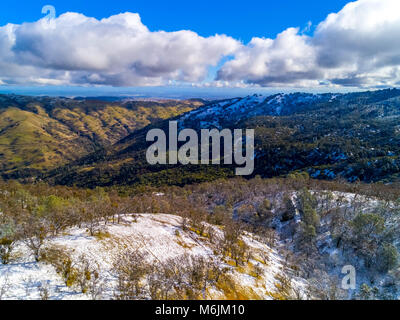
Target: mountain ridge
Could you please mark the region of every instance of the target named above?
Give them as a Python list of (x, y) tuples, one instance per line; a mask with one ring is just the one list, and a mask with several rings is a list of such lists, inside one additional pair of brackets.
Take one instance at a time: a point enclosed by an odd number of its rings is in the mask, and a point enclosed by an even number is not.
[[(150, 128), (159, 128), (168, 133), (168, 123), (172, 120), (178, 121), (180, 129), (187, 128), (198, 130), (205, 128), (254, 128), (256, 136), (256, 169), (254, 175), (265, 177), (281, 176), (300, 171), (304, 171), (315, 178), (328, 179), (344, 178), (350, 181), (385, 181), (396, 180), (400, 171), (397, 158), (400, 153), (400, 138), (396, 121), (400, 116), (400, 90), (395, 89), (343, 94), (325, 94), (319, 95), (303, 93), (281, 94), (266, 97), (257, 95), (241, 98), (227, 99), (210, 103), (176, 117), (168, 119), (134, 132), (110, 147), (81, 159), (63, 168), (56, 169), (44, 178), (53, 183), (74, 184), (85, 186), (124, 184), (176, 184), (180, 185), (233, 176), (233, 169), (228, 166), (149, 166), (145, 159), (145, 150), (149, 145), (144, 137)], [(343, 168), (353, 168), (346, 172)], [(376, 161), (376, 165), (370, 165)]]

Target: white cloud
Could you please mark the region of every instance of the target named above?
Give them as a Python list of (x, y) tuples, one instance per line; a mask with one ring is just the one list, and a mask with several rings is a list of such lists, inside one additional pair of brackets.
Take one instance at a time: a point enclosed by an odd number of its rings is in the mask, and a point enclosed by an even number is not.
[(138, 14), (128, 13), (112, 16), (106, 19), (99, 20), (76, 13), (66, 13), (49, 23), (46, 19), (20, 25), (9, 25), (0, 28), (0, 79), (5, 82), (14, 83), (50, 83), (54, 81), (69, 84), (92, 84), (121, 86), (160, 85), (170, 80), (190, 82), (203, 80), (207, 75), (208, 67), (217, 65), (222, 57), (233, 53), (241, 43), (223, 34), (205, 38), (191, 31), (166, 32), (162, 31), (151, 32), (142, 23)]
[(311, 80), (318, 79), (321, 75), (318, 69), (315, 68), (316, 54), (314, 47), (310, 44), (307, 36), (298, 34), (300, 29), (290, 28), (277, 36), (274, 40), (270, 39), (254, 38), (247, 46), (243, 46), (235, 55), (234, 59), (228, 62), (219, 70), (218, 75), (219, 80), (225, 80), (232, 81), (245, 79), (248, 83), (255, 83), (264, 86), (281, 86), (282, 84), (291, 83), (300, 86)]
[(361, 0), (347, 4), (339, 13), (331, 14), (322, 22), (318, 26), (313, 36), (307, 36), (300, 33), (298, 29), (290, 28), (278, 35), (276, 39), (267, 39), (255, 38), (246, 46), (242, 46), (236, 54), (234, 59), (226, 63), (219, 71), (218, 80), (243, 80), (249, 83), (254, 83), (264, 86), (280, 86), (285, 85), (300, 86), (332, 85), (362, 87), (393, 86), (400, 84), (400, 0)]
[[(400, 0), (359, 0), (348, 4), (339, 12), (331, 14), (317, 26), (313, 34), (309, 35), (311, 23), (304, 29), (289, 28), (277, 35), (276, 39), (254, 38), (246, 45), (224, 34), (205, 38), (189, 30), (173, 32), (158, 31), (153, 33), (142, 23), (139, 14), (126, 13), (99, 20), (76, 13), (67, 13), (50, 22), (45, 19), (35, 22), (0, 27), (0, 84), (42, 84), (135, 86), (179, 84), (183, 83), (203, 87), (252, 87), (256, 86), (273, 87), (307, 87), (330, 86), (373, 87), (400, 85)], [(227, 60), (219, 69), (216, 81), (209, 81), (209, 67), (219, 65), (222, 59)]]

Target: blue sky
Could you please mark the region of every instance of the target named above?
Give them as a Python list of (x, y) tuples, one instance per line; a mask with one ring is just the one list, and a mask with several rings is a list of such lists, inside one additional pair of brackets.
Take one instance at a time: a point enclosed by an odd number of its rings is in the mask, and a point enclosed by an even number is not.
[[(349, 91), (400, 86), (400, 42), (394, 41), (400, 33), (400, 0), (328, 0), (283, 0), (279, 1), (263, 0), (231, 1), (224, 0), (182, 1), (103, 0), (91, 1), (74, 0), (34, 1), (29, 0), (11, 1), (2, 0), (0, 4), (0, 92), (14, 92), (32, 94), (92, 95), (131, 94), (150, 96), (234, 96), (257, 92), (308, 91), (316, 92)], [(47, 4), (56, 8), (57, 23), (53, 25), (43, 24), (42, 8)], [(5, 26), (9, 23), (14, 24), (11, 28)]]

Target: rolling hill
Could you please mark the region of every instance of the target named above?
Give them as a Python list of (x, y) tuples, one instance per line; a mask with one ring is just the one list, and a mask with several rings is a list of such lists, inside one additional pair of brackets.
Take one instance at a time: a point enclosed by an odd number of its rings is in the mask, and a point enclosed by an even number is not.
[(104, 147), (112, 145), (131, 133), (154, 122), (181, 114), (202, 105), (202, 101), (135, 101), (131, 100), (117, 101), (78, 99), (21, 96), (13, 95), (0, 95), (0, 171), (5, 178), (34, 176), (39, 172), (48, 170), (70, 162)]

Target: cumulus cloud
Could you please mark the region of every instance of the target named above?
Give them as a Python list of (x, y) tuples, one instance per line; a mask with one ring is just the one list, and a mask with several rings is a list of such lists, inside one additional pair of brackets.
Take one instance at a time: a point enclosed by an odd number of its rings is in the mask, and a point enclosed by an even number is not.
[(299, 29), (294, 28), (290, 28), (277, 36), (275, 40), (269, 39), (253, 38), (247, 46), (243, 46), (235, 55), (234, 59), (228, 62), (218, 71), (218, 80), (236, 81), (243, 79), (250, 83), (255, 83), (263, 86), (280, 85), (290, 83), (297, 83), (306, 81), (311, 84), (310, 80), (318, 79), (322, 76), (315, 64), (316, 58), (315, 48), (310, 44), (307, 36), (299, 34)]
[(51, 21), (43, 19), (33, 23), (25, 23), (21, 25), (8, 25), (0, 28), (0, 79), (6, 83), (86, 84), (124, 86), (153, 85), (161, 85), (171, 80), (190, 82), (202, 81), (206, 76), (209, 67), (217, 65), (222, 57), (234, 53), (241, 43), (223, 34), (205, 38), (191, 31), (163, 32), (165, 31), (152, 32), (143, 24), (138, 14), (128, 13), (116, 15), (106, 19), (99, 20), (76, 13), (66, 13)]
[(367, 87), (395, 86), (400, 83), (400, 0), (359, 0), (348, 4), (339, 12), (331, 14), (322, 22), (318, 25), (312, 37), (305, 35), (296, 28), (290, 28), (278, 35), (275, 39), (255, 38), (247, 45), (241, 47), (235, 55), (234, 59), (226, 63), (218, 72), (218, 80), (243, 80), (249, 83), (258, 84), (262, 86), (282, 86), (286, 85), (299, 86), (335, 85), (342, 86)]
[[(273, 38), (253, 38), (247, 45), (226, 35), (203, 37), (192, 31), (186, 30), (174, 32), (151, 31), (142, 23), (139, 14), (125, 13), (100, 20), (77, 13), (66, 13), (51, 21), (44, 19), (34, 22), (17, 25), (9, 24), (0, 28), (0, 84), (95, 85), (128, 86), (164, 85), (186, 83), (193, 86), (208, 87), (251, 87), (255, 86), (272, 87), (314, 87), (323, 86), (380, 87), (400, 85), (400, 0), (359, 0), (347, 4), (341, 11), (328, 15), (326, 19), (316, 26), (315, 31), (311, 34), (311, 22), (304, 28), (288, 28)], [(209, 68), (218, 66), (225, 61), (218, 69), (215, 81), (209, 81)]]

